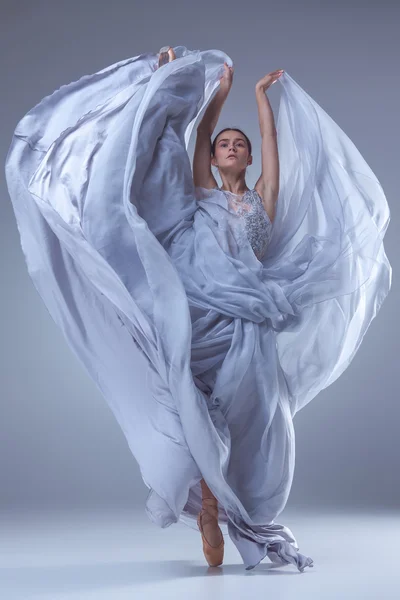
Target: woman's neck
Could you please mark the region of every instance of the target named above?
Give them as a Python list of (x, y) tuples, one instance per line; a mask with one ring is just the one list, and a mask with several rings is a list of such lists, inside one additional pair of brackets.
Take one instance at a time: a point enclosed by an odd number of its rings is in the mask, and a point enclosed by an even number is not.
[(242, 185), (238, 185), (222, 184), (224, 185), (220, 188), (222, 191), (226, 191), (231, 193), (235, 195), (242, 196), (247, 191), (249, 191), (249, 189), (246, 185), (246, 184)]

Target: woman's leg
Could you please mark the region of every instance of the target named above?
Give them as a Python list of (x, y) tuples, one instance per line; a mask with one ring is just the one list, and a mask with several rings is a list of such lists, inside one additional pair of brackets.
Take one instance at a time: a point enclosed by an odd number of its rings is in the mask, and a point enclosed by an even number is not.
[(205, 536), (210, 545), (217, 547), (221, 542), (222, 533), (218, 524), (218, 502), (207, 485), (204, 479), (201, 480), (202, 498), (201, 522)]
[(202, 495), (203, 498), (211, 498), (217, 501), (215, 497), (212, 493), (210, 489), (207, 485), (204, 479), (201, 479), (201, 483)]

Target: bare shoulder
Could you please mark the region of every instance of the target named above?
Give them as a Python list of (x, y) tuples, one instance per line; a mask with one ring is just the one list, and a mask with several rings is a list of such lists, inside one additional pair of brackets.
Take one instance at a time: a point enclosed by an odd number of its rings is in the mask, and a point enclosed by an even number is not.
[(198, 129), (197, 133), (193, 159), (193, 178), (195, 187), (202, 187), (207, 189), (211, 189), (217, 185), (217, 183), (211, 169), (211, 135), (209, 131), (203, 131)]
[(218, 184), (216, 180), (212, 174), (207, 177), (197, 177), (194, 181), (195, 187), (200, 187), (211, 190), (212, 189), (218, 188)]
[(265, 210), (272, 224), (275, 216), (276, 204), (276, 198), (271, 189), (267, 186), (265, 186), (261, 178), (257, 182), (254, 188), (260, 197), (262, 201)]

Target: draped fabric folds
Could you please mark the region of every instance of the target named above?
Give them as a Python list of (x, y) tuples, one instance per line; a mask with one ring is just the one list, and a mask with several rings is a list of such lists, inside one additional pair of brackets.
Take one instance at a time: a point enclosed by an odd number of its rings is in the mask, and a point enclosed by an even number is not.
[(301, 553), (291, 529), (274, 521), (286, 504), (292, 482), (295, 459), (294, 415), (346, 370), (391, 287), (391, 268), (384, 251), (383, 239), (391, 215), (380, 183), (347, 135), (286, 72), (279, 80), (281, 93), (277, 126), (280, 163), (280, 191), (267, 252), (260, 262), (243, 234), (242, 220), (232, 211), (223, 192), (194, 186), (187, 148), (205, 109), (219, 86), (224, 60), (231, 66), (233, 61), (220, 50), (199, 51), (175, 46), (176, 60), (158, 69), (156, 53), (143, 54), (119, 62), (58, 89), (35, 106), (18, 122), (6, 160), (6, 175), (28, 271), (49, 312), (108, 403), (123, 432), (149, 490), (145, 513), (162, 528), (180, 520), (194, 529), (201, 504), (200, 478), (204, 478), (219, 501), (221, 529), (233, 540), (248, 570), (267, 557), (281, 564), (294, 563), (301, 572), (314, 561)]

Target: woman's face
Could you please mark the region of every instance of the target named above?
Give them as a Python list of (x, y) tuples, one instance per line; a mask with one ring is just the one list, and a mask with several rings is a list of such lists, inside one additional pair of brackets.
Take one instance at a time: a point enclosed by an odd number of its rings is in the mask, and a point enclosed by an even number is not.
[(212, 158), (211, 162), (213, 166), (217, 166), (221, 170), (227, 172), (239, 172), (246, 169), (252, 162), (252, 157), (249, 156), (248, 147), (246, 140), (242, 134), (233, 130), (229, 130), (221, 133), (216, 140), (215, 150), (215, 154)]

